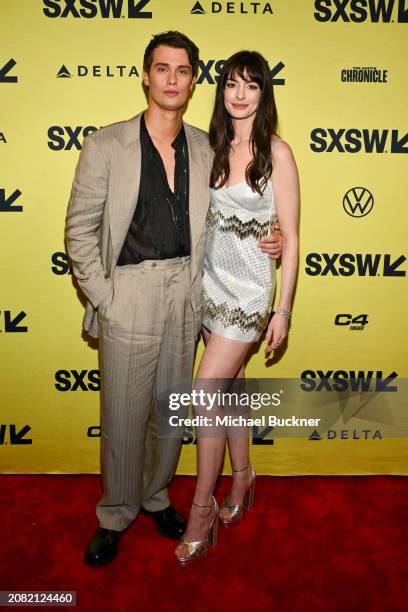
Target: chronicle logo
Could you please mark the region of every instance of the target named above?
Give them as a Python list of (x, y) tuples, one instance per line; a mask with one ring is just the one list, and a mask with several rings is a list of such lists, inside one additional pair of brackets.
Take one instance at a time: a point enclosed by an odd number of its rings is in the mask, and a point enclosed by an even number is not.
[[(212, 85), (218, 82), (221, 72), (226, 60), (224, 59), (210, 59), (205, 61), (200, 59), (198, 62), (198, 74), (196, 84), (199, 85), (205, 82)], [(285, 80), (282, 76), (278, 77), (279, 73), (285, 68), (285, 64), (281, 61), (271, 68), (271, 72), (273, 85), (285, 85)]]
[(344, 429), (339, 431), (333, 430), (327, 430), (326, 437), (321, 435), (315, 429), (310, 435), (308, 439), (310, 440), (335, 439), (351, 439), (355, 440), (366, 439), (382, 439), (382, 435), (380, 430), (367, 430), (369, 429), (353, 430)]
[(354, 187), (347, 191), (343, 199), (343, 208), (348, 215), (357, 218), (364, 217), (370, 213), (374, 205), (374, 200), (373, 196), (369, 190), (363, 187)]
[[(25, 437), (32, 428), (27, 424), (17, 429), (17, 426), (14, 424), (6, 425), (8, 424), (0, 424), (0, 445), (5, 445), (9, 444), (11, 445), (32, 444), (32, 439)], [(6, 441), (6, 433), (8, 429), (9, 435), (9, 441)]]
[(152, 12), (143, 10), (150, 2), (150, 0), (51, 0), (43, 0), (44, 7), (43, 12), (46, 17), (53, 18), (67, 18), (67, 17), (92, 19), (99, 16), (103, 19), (107, 19), (112, 18), (117, 19), (121, 18), (138, 19), (152, 19)]
[(402, 277), (406, 277), (406, 271), (398, 269), (406, 260), (406, 256), (402, 255), (393, 260), (391, 254), (351, 253), (309, 253), (306, 257), (306, 263), (305, 272), (311, 276), (353, 276), (351, 275), (366, 276)]
[(382, 22), (387, 23), (393, 22), (404, 23), (408, 23), (408, 9), (405, 5), (405, 0), (315, 0), (314, 5), (315, 10), (314, 15), (315, 19), (320, 22), (337, 22), (340, 20), (344, 22), (362, 23), (368, 20), (374, 23)]
[(351, 330), (364, 330), (366, 325), (368, 324), (368, 314), (361, 314), (354, 316), (350, 314), (346, 313), (340, 313), (335, 316), (334, 324), (337, 326), (347, 327)]
[(340, 153), (346, 152), (351, 153), (365, 152), (366, 153), (387, 153), (386, 146), (388, 140), (389, 152), (394, 153), (408, 153), (408, 132), (400, 136), (398, 128), (390, 130), (386, 129), (364, 129), (352, 128), (348, 129), (344, 128), (339, 129), (329, 128), (314, 128), (311, 132), (311, 140), (310, 147), (313, 152), (318, 153), (331, 153), (336, 151)]
[(23, 194), (19, 189), (15, 189), (13, 193), (12, 193), (6, 197), (5, 190), (4, 188), (0, 188), (0, 212), (23, 212), (23, 206), (14, 204), (18, 198)]
[(383, 69), (379, 69), (375, 67), (354, 67), (352, 68), (342, 68), (340, 74), (340, 78), (342, 82), (361, 83), (388, 83), (388, 70)]
[(51, 126), (48, 130), (47, 134), (49, 138), (48, 147), (54, 151), (71, 150), (73, 147), (79, 150), (83, 149), (79, 138), (81, 134), (84, 138), (98, 128), (94, 126), (78, 126), (74, 127), (66, 126)]
[(139, 73), (135, 65), (128, 66), (126, 65), (118, 65), (114, 66), (108, 65), (103, 66), (101, 65), (93, 65), (89, 66), (85, 65), (79, 65), (75, 67), (74, 74), (63, 64), (57, 73), (57, 78), (72, 78), (73, 76), (84, 77), (132, 77), (134, 76), (139, 77)]
[(8, 74), (13, 68), (16, 64), (16, 62), (14, 59), (10, 59), (5, 65), (1, 66), (0, 67), (0, 83), (14, 83), (18, 82), (18, 80), (17, 76)]
[(392, 384), (398, 376), (398, 372), (393, 371), (384, 377), (383, 371), (327, 370), (329, 371), (317, 370), (305, 370), (300, 375), (301, 381), (300, 388), (306, 392), (321, 392), (322, 390), (332, 392), (342, 392), (346, 391), (363, 392), (397, 392), (397, 386)]
[(240, 1), (242, 2), (230, 1), (224, 2), (214, 1), (210, 3), (205, 3), (208, 8), (206, 11), (202, 2), (197, 1), (190, 10), (190, 14), (201, 15), (208, 13), (217, 14), (227, 13), (228, 14), (262, 14), (260, 15), (269, 14), (273, 14), (273, 10), (270, 2), (262, 2)]

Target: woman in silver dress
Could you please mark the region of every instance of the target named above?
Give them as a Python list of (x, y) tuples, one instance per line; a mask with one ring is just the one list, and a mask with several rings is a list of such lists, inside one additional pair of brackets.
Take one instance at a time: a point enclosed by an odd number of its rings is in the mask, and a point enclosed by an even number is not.
[[(206, 223), (207, 236), (203, 283), (203, 334), (206, 347), (200, 363), (194, 387), (196, 391), (236, 391), (244, 379), (244, 362), (252, 343), (257, 342), (266, 327), (266, 354), (280, 346), (287, 334), (298, 264), (299, 184), (296, 164), (290, 146), (276, 135), (277, 117), (271, 74), (266, 60), (256, 52), (242, 51), (233, 55), (225, 64), (219, 79), (209, 135), (215, 158), (211, 178), (211, 201)], [(253, 503), (255, 472), (249, 461), (248, 427), (218, 428), (212, 425), (197, 427), (198, 446), (197, 482), (186, 532), (175, 551), (176, 558), (180, 566), (190, 565), (206, 556), (207, 546), (216, 544), (218, 519), (226, 527), (237, 524)], [(259, 248), (259, 239), (273, 232), (277, 219), (282, 236), (281, 283), (278, 305), (270, 317), (275, 288), (275, 261)], [(227, 438), (233, 475), (231, 491), (219, 510), (213, 492), (222, 464), (225, 446)], [(210, 415), (208, 407), (203, 404), (195, 408), (195, 415)], [(223, 407), (218, 406), (218, 415)]]

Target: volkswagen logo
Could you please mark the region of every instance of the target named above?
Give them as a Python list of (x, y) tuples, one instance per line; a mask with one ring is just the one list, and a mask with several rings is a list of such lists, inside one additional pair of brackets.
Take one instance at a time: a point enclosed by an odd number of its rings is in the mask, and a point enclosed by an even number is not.
[(374, 206), (374, 199), (372, 193), (364, 187), (355, 187), (348, 190), (343, 199), (343, 208), (347, 214), (355, 218), (360, 218), (369, 214)]

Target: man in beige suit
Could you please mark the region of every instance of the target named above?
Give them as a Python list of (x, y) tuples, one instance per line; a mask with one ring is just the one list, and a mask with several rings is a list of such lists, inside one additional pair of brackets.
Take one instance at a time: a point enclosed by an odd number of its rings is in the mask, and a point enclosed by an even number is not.
[[(160, 534), (177, 540), (185, 532), (185, 520), (170, 504), (166, 488), (175, 470), (180, 449), (181, 431), (170, 430), (168, 423), (168, 397), (171, 392), (181, 393), (190, 391), (195, 348), (201, 325), (201, 286), (205, 239), (205, 220), (209, 202), (209, 179), (212, 163), (212, 156), (206, 133), (183, 122), (183, 113), (194, 88), (198, 67), (198, 47), (185, 36), (177, 32), (168, 32), (153, 37), (144, 54), (143, 79), (148, 99), (147, 110), (128, 120), (103, 127), (85, 138), (75, 174), (66, 220), (66, 242), (76, 278), (87, 299), (83, 328), (93, 337), (99, 337), (101, 380), (101, 470), (104, 494), (95, 508), (100, 525), (85, 551), (85, 562), (94, 567), (104, 565), (116, 556), (119, 538), (143, 508), (154, 519)], [(269, 253), (278, 252), (271, 238)], [(178, 416), (186, 416), (179, 409)]]

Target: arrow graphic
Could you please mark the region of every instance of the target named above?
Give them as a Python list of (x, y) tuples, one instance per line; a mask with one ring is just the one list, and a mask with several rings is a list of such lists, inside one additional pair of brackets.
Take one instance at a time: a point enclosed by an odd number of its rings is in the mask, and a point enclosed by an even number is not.
[(402, 276), (406, 276), (406, 270), (396, 270), (402, 263), (406, 261), (406, 256), (402, 255), (397, 259), (393, 262), (391, 262), (391, 256), (388, 254), (384, 254), (384, 276), (396, 276), (400, 277)]
[(4, 311), (5, 327), (5, 332), (13, 333), (20, 332), (27, 332), (28, 330), (27, 326), (17, 326), (26, 316), (26, 312), (22, 311), (17, 315), (13, 319), (11, 316), (11, 312), (6, 310)]
[(407, 133), (399, 139), (398, 130), (392, 130), (391, 149), (391, 153), (408, 153), (408, 133)]
[(26, 425), (20, 429), (20, 431), (16, 431), (16, 425), (10, 425), (10, 444), (32, 444), (32, 438), (23, 438), (31, 429), (30, 425)]
[(0, 212), (23, 212), (23, 207), (19, 205), (13, 207), (13, 204), (22, 193), (19, 189), (16, 189), (13, 194), (11, 194), (6, 200), (5, 193), (5, 189), (0, 189)]
[(0, 67), (0, 83), (12, 83), (10, 82), (16, 83), (18, 79), (17, 80), (17, 76), (6, 76), (9, 71), (16, 65), (16, 61), (14, 59), (10, 59), (1, 69)]

